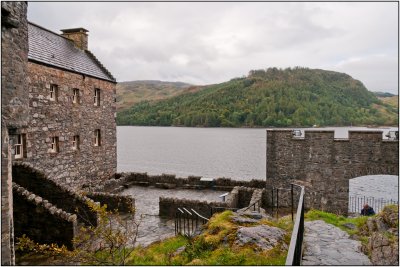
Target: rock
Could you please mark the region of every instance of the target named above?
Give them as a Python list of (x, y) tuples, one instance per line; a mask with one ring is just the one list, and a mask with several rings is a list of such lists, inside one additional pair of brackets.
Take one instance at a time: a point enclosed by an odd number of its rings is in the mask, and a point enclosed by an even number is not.
[(371, 233), (375, 231), (376, 229), (375, 222), (374, 218), (368, 218), (367, 222), (366, 223), (368, 230), (369, 233)]
[(386, 224), (383, 218), (381, 217), (377, 217), (375, 221), (376, 226), (378, 231), (380, 232), (384, 232), (388, 230), (389, 227)]
[(246, 217), (246, 216), (245, 216), (236, 215), (232, 216), (232, 221), (239, 224), (253, 223), (257, 223), (259, 220), (254, 219)]
[(178, 256), (179, 255), (185, 250), (186, 246), (181, 246), (183, 247), (179, 247), (172, 255), (172, 257)]
[[(267, 250), (271, 249), (280, 243), (283, 244), (283, 237), (285, 233), (282, 229), (275, 227), (264, 225), (258, 225), (260, 226), (248, 227), (242, 227), (238, 229), (235, 243), (241, 246), (247, 244), (254, 244), (262, 250)], [(286, 245), (283, 246), (286, 247)]]

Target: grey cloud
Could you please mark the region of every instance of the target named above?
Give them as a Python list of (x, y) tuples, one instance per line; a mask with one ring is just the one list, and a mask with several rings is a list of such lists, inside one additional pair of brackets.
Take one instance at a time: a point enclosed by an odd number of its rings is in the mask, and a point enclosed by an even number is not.
[[(271, 2), (255, 3), (242, 2), (236, 3), (194, 3), (82, 2), (59, 3), (55, 2), (28, 2), (28, 19), (56, 32), (60, 29), (72, 27), (86, 27), (89, 31), (89, 47), (119, 81), (151, 79), (180, 79), (184, 82), (203, 84), (222, 82), (238, 76), (246, 75), (249, 70), (259, 68), (301, 66), (343, 71), (361, 80), (369, 90), (387, 90), (393, 93), (397, 93), (397, 39), (398, 35), (396, 3), (344, 3), (340, 2), (300, 3)], [(373, 56), (378, 54), (387, 55), (383, 60)], [(360, 62), (348, 61), (352, 58), (361, 58)]]

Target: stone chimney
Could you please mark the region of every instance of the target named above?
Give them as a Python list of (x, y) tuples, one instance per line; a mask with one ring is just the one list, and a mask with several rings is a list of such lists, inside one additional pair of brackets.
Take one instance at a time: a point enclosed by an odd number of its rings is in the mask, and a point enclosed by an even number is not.
[(66, 29), (62, 30), (61, 29), (62, 33), (61, 35), (73, 41), (75, 45), (79, 48), (83, 50), (88, 50), (88, 37), (87, 32), (89, 31), (83, 28), (74, 28), (72, 29)]

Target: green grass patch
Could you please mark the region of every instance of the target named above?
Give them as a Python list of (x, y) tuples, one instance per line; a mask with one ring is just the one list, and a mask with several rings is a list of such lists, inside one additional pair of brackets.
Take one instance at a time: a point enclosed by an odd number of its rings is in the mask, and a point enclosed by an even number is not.
[[(311, 221), (316, 220), (322, 220), (328, 223), (338, 227), (343, 230), (350, 234), (350, 235), (357, 234), (359, 230), (358, 229), (364, 225), (368, 219), (370, 217), (366, 216), (362, 216), (354, 218), (350, 218), (342, 216), (343, 215), (338, 215), (331, 213), (312, 209), (305, 214), (305, 220)], [(350, 229), (344, 225), (348, 223), (355, 224), (356, 228), (357, 229)]]

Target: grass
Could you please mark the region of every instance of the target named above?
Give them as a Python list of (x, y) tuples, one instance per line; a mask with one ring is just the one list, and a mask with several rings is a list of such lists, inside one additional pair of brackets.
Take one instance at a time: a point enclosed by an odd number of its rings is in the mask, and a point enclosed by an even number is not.
[[(235, 243), (236, 233), (240, 226), (232, 222), (231, 217), (233, 213), (230, 211), (225, 211), (214, 215), (210, 221), (206, 224), (202, 234), (192, 239), (189, 239), (181, 236), (175, 237), (153, 244), (146, 248), (136, 248), (126, 264), (132, 265), (233, 265), (284, 265), (287, 254), (287, 249), (280, 244), (270, 250), (265, 251), (261, 251), (253, 245), (248, 245), (240, 246)], [(288, 246), (290, 239), (292, 224), (290, 218), (284, 218), (280, 220), (272, 222), (267, 220), (262, 220), (258, 223), (252, 225), (266, 224), (284, 229), (288, 231), (284, 239), (286, 246)], [(176, 253), (177, 249), (185, 246), (185, 249), (180, 253)]]
[[(362, 216), (354, 218), (349, 218), (331, 213), (312, 209), (305, 214), (305, 219), (309, 221), (316, 220), (321, 220), (325, 221), (325, 222), (333, 225), (336, 226), (345, 231), (350, 235), (356, 234), (360, 231), (358, 229), (362, 227), (365, 224), (369, 217), (367, 216)], [(349, 228), (343, 225), (348, 223), (355, 224), (356, 228), (357, 229), (349, 229)]]

